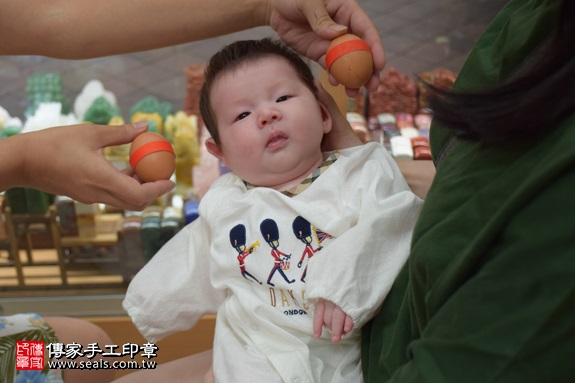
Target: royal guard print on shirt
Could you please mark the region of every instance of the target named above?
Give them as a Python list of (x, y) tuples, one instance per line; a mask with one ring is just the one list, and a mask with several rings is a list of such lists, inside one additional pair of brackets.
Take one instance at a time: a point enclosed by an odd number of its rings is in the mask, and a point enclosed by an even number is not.
[[(249, 284), (268, 286), (269, 291), (256, 289), (270, 298), (270, 305), (283, 310), (286, 315), (307, 315), (308, 306), (305, 296), (305, 280), (307, 273), (309, 260), (317, 253), (324, 248), (324, 241), (333, 237), (311, 225), (303, 216), (296, 216), (293, 220), (287, 219), (282, 221), (270, 218), (263, 219), (258, 226), (257, 221), (251, 221), (254, 228), (250, 230), (247, 219), (246, 224), (238, 223), (229, 230), (229, 239), (231, 246), (235, 249), (241, 275)], [(260, 249), (261, 243), (268, 243), (271, 252)], [(284, 222), (283, 226), (279, 226), (278, 222)], [(292, 255), (297, 258), (292, 260)]]
[[(313, 254), (322, 249), (322, 245), (319, 245), (320, 242), (315, 231), (312, 227), (310, 223), (302, 217), (300, 215), (294, 219), (292, 226), (293, 232), (295, 236), (305, 244), (305, 248), (303, 252), (300, 260), (298, 263), (298, 268), (302, 267), (303, 262), (307, 256), (308, 260), (312, 258)], [(312, 243), (312, 229), (316, 237), (318, 243), (318, 247), (314, 250)], [(305, 278), (307, 271), (307, 263), (306, 265), (300, 279), (303, 282), (305, 282)]]
[(266, 283), (271, 286), (276, 286), (271, 281), (277, 271), (281, 275), (286, 282), (290, 284), (295, 282), (295, 279), (289, 279), (286, 275), (284, 271), (289, 269), (289, 259), (291, 258), (291, 254), (284, 253), (279, 250), (279, 230), (275, 221), (271, 219), (266, 219), (260, 223), (260, 231), (265, 240), (272, 249), (271, 254), (274, 260), (274, 264)]
[(260, 242), (256, 240), (252, 245), (246, 248), (246, 229), (244, 225), (238, 224), (230, 230), (230, 242), (232, 246), (238, 251), (237, 261), (238, 259), (241, 274), (245, 279), (250, 280), (248, 277), (252, 280), (260, 284), (263, 284), (259, 280), (246, 270), (245, 259), (256, 250), (260, 246)]

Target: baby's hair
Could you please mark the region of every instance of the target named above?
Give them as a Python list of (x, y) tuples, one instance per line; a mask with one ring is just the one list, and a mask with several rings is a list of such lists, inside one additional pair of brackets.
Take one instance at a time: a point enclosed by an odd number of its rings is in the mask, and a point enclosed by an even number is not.
[(311, 70), (305, 61), (296, 53), (279, 40), (274, 40), (266, 38), (259, 40), (245, 40), (235, 42), (226, 46), (212, 56), (205, 70), (205, 82), (202, 86), (200, 100), (200, 112), (207, 129), (217, 145), (221, 144), (213, 111), (210, 101), (211, 89), (216, 79), (223, 74), (236, 69), (240, 64), (271, 56), (276, 56), (284, 58), (293, 68), (301, 80), (312, 92), (317, 99), (318, 93)]

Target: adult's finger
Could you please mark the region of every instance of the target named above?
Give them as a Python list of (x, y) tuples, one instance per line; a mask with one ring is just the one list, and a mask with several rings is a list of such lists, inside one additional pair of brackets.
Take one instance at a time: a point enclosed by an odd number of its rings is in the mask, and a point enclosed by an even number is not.
[(348, 26), (336, 23), (331, 17), (327, 11), (323, 0), (301, 0), (299, 3), (302, 11), (309, 23), (311, 28), (321, 37), (327, 40), (331, 40), (347, 32)]
[(129, 210), (140, 211), (149, 205), (156, 199), (169, 192), (176, 186), (172, 181), (166, 180), (159, 180), (161, 181), (149, 182), (140, 184), (131, 192), (120, 195), (118, 190), (114, 191), (119, 204), (123, 205), (123, 208)]
[(107, 195), (102, 197), (107, 199), (106, 203), (119, 208), (138, 211), (142, 210), (157, 198), (173, 189), (175, 185), (172, 181), (166, 180), (161, 180), (153, 182), (141, 183), (129, 175), (115, 169), (109, 175), (105, 188)]
[(94, 144), (98, 145), (97, 147), (115, 146), (132, 142), (138, 135), (146, 131), (147, 131), (147, 121), (140, 121), (133, 124), (127, 124), (114, 126), (110, 125), (96, 125), (92, 126), (94, 135), (93, 140)]

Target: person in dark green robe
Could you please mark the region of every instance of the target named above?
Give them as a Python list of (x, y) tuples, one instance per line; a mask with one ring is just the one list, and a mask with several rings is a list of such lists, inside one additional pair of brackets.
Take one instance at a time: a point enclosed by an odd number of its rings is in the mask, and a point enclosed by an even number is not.
[(362, 363), (365, 382), (475, 382), (538, 383), (575, 381), (575, 250), (575, 2), (568, 0), (512, 0), (505, 6), (480, 38), (463, 67), (451, 93), (436, 92), (434, 124), (431, 129), (431, 145), (437, 172), (413, 236), (411, 255), (377, 316), (362, 331)]

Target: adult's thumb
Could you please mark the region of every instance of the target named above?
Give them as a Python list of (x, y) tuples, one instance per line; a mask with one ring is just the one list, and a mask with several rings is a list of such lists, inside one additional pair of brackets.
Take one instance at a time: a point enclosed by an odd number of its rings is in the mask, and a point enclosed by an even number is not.
[(126, 124), (118, 126), (99, 126), (101, 132), (100, 137), (103, 140), (105, 140), (105, 144), (102, 146), (108, 146), (125, 144), (131, 142), (140, 134), (147, 131), (147, 121), (142, 121), (132, 124)]

